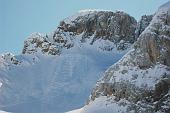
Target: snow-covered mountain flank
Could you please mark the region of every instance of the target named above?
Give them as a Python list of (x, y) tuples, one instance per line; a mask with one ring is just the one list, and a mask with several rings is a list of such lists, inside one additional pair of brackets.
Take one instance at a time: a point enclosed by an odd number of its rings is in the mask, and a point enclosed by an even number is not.
[(157, 12), (154, 14), (152, 19), (149, 25), (141, 34), (131, 50), (120, 60), (109, 68), (103, 75), (103, 76), (97, 83), (95, 87), (91, 93), (91, 95), (87, 104), (85, 107), (79, 110), (82, 113), (170, 113), (170, 1), (159, 8)]
[(32, 34), (24, 43), (24, 47), (21, 55), (13, 55), (10, 53), (2, 54), (0, 57), (0, 109), (11, 112), (24, 113), (59, 113), (64, 112), (81, 107), (84, 105), (89, 95), (92, 88), (105, 70), (110, 66), (117, 61), (130, 49), (131, 45), (135, 42), (136, 38), (135, 32), (138, 24), (134, 18), (123, 12), (99, 11), (90, 10), (88, 11), (81, 11), (78, 13), (61, 21), (57, 29), (50, 34), (44, 35), (37, 33)]
[[(0, 110), (1, 110), (13, 113), (63, 113), (69, 111), (72, 113), (170, 113), (170, 57), (170, 1), (160, 7), (158, 11), (152, 15), (146, 15), (142, 16), (140, 21), (138, 22), (131, 16), (121, 11), (111, 12), (113, 11), (89, 10), (83, 10), (72, 16), (62, 20), (56, 30), (49, 34), (45, 35), (38, 33), (31, 34), (24, 43), (22, 54), (18, 55), (13, 55), (10, 53), (0, 54)], [(81, 108), (81, 109), (73, 111), (70, 110)]]

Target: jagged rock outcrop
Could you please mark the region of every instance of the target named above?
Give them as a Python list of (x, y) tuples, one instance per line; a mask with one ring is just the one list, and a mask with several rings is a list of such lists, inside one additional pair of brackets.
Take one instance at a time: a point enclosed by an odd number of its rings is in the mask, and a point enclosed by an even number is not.
[(147, 26), (148, 28), (148, 26), (150, 23), (153, 17), (153, 15), (143, 15), (137, 24), (136, 34), (136, 38), (138, 38), (140, 34), (144, 31)]
[[(130, 112), (137, 113), (154, 113), (158, 112), (165, 113), (170, 113), (170, 31), (170, 1), (168, 3), (159, 8), (158, 12), (154, 16), (149, 26), (143, 31), (135, 44), (133, 49), (128, 52), (121, 60), (112, 66), (107, 70), (102, 78), (97, 83), (91, 94), (90, 99), (88, 103), (92, 104), (98, 98), (100, 99), (102, 96), (113, 97), (115, 98), (108, 100), (112, 103), (125, 107), (125, 112), (130, 113)], [(123, 105), (119, 104), (123, 102)], [(87, 109), (88, 112), (88, 106)]]
[(47, 37), (44, 36), (39, 33), (34, 33), (36, 34), (32, 34), (24, 43), (24, 47), (22, 53), (25, 54), (30, 54), (38, 52), (46, 53), (48, 54), (55, 55), (60, 53), (59, 47), (58, 46), (53, 44), (49, 41), (48, 41)]
[[(6, 54), (1, 54), (0, 57), (0, 65), (11, 65), (11, 64), (16, 65), (20, 64), (21, 62), (18, 60), (17, 59), (13, 54), (9, 53), (4, 53)], [(1, 64), (1, 63), (2, 63), (3, 64)], [(6, 64), (4, 64), (4, 63), (5, 63)]]
[[(23, 50), (22, 54), (29, 54), (39, 52), (45, 53), (53, 55), (60, 54), (62, 50), (62, 48), (64, 48), (68, 49), (74, 46), (75, 40), (79, 40), (83, 43), (87, 42), (88, 39), (90, 41), (88, 41), (92, 46), (95, 41), (100, 39), (103, 40), (107, 40), (116, 45), (117, 50), (123, 50), (127, 49), (129, 44), (133, 44), (136, 39), (135, 38), (135, 32), (137, 24), (136, 20), (134, 18), (123, 12), (117, 11), (118, 12), (104, 11), (93, 11), (89, 10), (91, 11), (82, 11), (72, 17), (69, 17), (60, 22), (60, 24), (56, 30), (52, 34), (44, 36), (40, 34), (37, 33), (32, 35), (25, 41)], [(98, 47), (103, 49), (104, 50), (109, 50), (109, 51), (114, 48), (107, 49), (100, 47)]]
[(135, 19), (127, 14), (123, 12), (118, 11), (114, 13), (115, 12), (107, 11), (90, 11), (90, 13), (86, 14), (83, 16), (77, 16), (75, 20), (71, 20), (71, 22), (63, 21), (60, 24), (59, 28), (62, 29), (67, 32), (72, 32), (75, 34), (79, 34), (83, 33), (83, 38), (88, 38), (93, 35), (93, 40), (97, 40), (95, 39), (100, 38), (111, 40), (109, 41), (114, 41), (118, 42), (123, 39), (123, 40), (128, 41), (133, 43), (135, 41), (134, 32), (136, 28), (136, 24), (137, 24)]

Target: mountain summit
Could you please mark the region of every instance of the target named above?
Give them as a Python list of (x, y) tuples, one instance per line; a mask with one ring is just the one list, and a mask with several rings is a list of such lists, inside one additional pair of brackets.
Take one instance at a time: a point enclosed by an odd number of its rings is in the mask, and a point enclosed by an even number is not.
[[(23, 54), (29, 54), (37, 52), (40, 52), (49, 54), (53, 55), (60, 54), (63, 48), (68, 49), (76, 45), (77, 44), (79, 45), (83, 43), (87, 43), (91, 45), (97, 45), (103, 50), (109, 51), (115, 48), (115, 49), (119, 50), (123, 50), (128, 49), (129, 45), (133, 44), (136, 39), (135, 38), (135, 32), (137, 24), (136, 20), (134, 18), (123, 12), (117, 11), (118, 12), (104, 11), (86, 10), (88, 11), (82, 11), (74, 15), (63, 20), (55, 31), (49, 35), (43, 36), (41, 34), (37, 33), (32, 35), (25, 41), (24, 45)], [(104, 42), (114, 43), (109, 45), (111, 45), (112, 46), (108, 46), (108, 44), (104, 44)], [(96, 44), (100, 41), (103, 41), (103, 44)], [(112, 47), (115, 46), (117, 47)]]

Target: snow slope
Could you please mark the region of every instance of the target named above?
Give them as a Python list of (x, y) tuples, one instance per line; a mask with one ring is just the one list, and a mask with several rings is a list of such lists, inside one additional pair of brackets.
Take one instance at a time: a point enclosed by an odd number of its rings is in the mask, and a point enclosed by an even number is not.
[(8, 113), (10, 112), (0, 111), (0, 113)]
[(65, 113), (79, 113), (83, 112), (83, 108), (79, 109), (78, 109), (67, 112)]
[[(80, 109), (75, 110), (68, 112), (65, 113), (117, 113), (126, 112), (126, 107), (121, 106), (121, 107), (116, 103), (110, 102), (110, 100), (111, 100), (115, 97), (109, 97), (111, 98), (106, 97), (102, 96), (104, 97), (98, 98), (93, 102), (88, 105), (87, 105)], [(127, 100), (121, 100), (122, 103)]]
[(45, 55), (41, 54), (27, 55), (20, 55), (15, 57), (22, 62), (17, 65), (11, 64), (7, 64), (1, 63), (1, 65), (8, 65), (0, 69), (0, 80), (2, 83), (0, 90), (0, 109), (8, 111), (17, 112), (28, 113), (26, 112), (33, 113), (38, 113), (57, 112), (59, 113), (73, 109), (78, 108), (83, 106), (88, 96), (91, 89), (94, 85), (95, 81), (97, 81), (102, 73), (112, 64), (121, 58), (121, 56), (127, 52), (125, 51), (120, 52), (116, 51), (112, 51), (110, 52), (99, 49), (92, 45), (88, 45), (84, 44), (84, 45), (74, 47), (68, 50), (63, 51), (63, 53), (59, 56)]

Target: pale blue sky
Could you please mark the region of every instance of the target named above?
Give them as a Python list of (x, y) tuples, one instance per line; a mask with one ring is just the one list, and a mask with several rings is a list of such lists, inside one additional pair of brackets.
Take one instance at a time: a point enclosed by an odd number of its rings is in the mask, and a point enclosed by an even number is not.
[(112, 11), (118, 10), (122, 10), (129, 14), (137, 19), (139, 19), (141, 15), (154, 13), (160, 5), (170, 0), (0, 0), (0, 53), (9, 52), (13, 52), (11, 53), (17, 54), (21, 53), (23, 45), (24, 40), (32, 33), (34, 32), (47, 33), (54, 31), (57, 27), (59, 21), (75, 13), (80, 10), (85, 9), (97, 9), (114, 10)]

